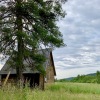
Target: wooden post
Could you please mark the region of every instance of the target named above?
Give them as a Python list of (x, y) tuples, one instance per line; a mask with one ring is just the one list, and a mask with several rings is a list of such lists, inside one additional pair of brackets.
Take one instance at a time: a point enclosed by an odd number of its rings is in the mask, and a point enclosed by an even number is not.
[(43, 86), (42, 90), (44, 90), (44, 84), (45, 80), (44, 79), (44, 74), (43, 76)]
[(44, 90), (44, 75), (40, 74), (40, 78), (39, 82), (40, 80), (39, 85), (40, 89)]
[(9, 71), (3, 84), (3, 86), (5, 86), (7, 82), (10, 75), (10, 71)]

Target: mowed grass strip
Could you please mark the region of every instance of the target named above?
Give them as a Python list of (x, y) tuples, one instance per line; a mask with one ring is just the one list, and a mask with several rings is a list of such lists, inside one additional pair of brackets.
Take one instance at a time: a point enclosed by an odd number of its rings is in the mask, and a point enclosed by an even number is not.
[(46, 87), (45, 91), (42, 91), (38, 89), (34, 89), (34, 90), (27, 88), (22, 89), (18, 89), (14, 87), (5, 87), (2, 89), (0, 89), (0, 100), (100, 100), (100, 85), (98, 84), (94, 84), (78, 83), (55, 83), (53, 84), (47, 84)]

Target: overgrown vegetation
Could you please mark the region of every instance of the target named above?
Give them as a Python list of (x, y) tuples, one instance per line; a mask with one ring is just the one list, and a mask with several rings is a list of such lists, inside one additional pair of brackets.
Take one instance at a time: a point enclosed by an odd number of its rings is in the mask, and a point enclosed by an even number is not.
[(46, 87), (45, 91), (42, 91), (38, 89), (34, 89), (34, 90), (27, 88), (22, 89), (18, 89), (14, 87), (5, 87), (1, 89), (0, 90), (0, 100), (100, 100), (100, 86), (99, 84), (85, 83), (60, 83), (58, 82), (54, 84), (50, 84), (46, 85)]

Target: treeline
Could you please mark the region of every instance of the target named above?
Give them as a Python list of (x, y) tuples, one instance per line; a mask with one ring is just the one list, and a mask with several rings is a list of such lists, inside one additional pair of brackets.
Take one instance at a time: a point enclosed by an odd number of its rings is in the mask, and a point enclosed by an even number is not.
[(100, 83), (100, 71), (98, 71), (94, 74), (84, 75), (79, 75), (75, 78), (72, 79), (71, 82), (75, 82), (84, 83)]
[(97, 71), (97, 72), (93, 74), (83, 75), (79, 75), (76, 77), (69, 80), (70, 79), (65, 79), (55, 80), (58, 82), (72, 82), (85, 83), (100, 83), (100, 71)]

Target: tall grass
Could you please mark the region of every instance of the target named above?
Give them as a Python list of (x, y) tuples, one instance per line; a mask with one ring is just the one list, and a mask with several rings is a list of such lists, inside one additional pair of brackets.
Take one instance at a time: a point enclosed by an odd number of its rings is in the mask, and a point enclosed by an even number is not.
[(87, 93), (96, 94), (100, 94), (100, 84), (86, 83), (56, 83), (52, 85), (49, 85), (47, 88), (47, 89), (53, 91), (63, 91), (71, 93)]
[(26, 87), (27, 88), (22, 89), (18, 89), (14, 87), (8, 86), (10, 87), (5, 87), (1, 89), (0, 90), (0, 100), (100, 100), (100, 85), (98, 84), (90, 84), (74, 83), (56, 83), (52, 84), (47, 84), (45, 90), (46, 91), (38, 90), (40, 89), (35, 89), (33, 90)]

